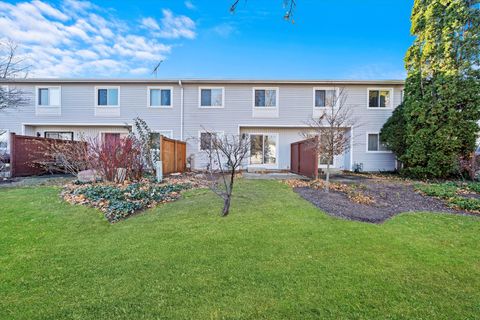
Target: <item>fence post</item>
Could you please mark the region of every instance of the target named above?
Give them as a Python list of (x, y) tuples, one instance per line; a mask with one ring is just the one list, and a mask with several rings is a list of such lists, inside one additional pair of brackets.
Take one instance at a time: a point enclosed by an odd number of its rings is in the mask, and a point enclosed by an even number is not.
[(9, 140), (10, 138), (9, 144), (10, 142), (10, 174), (11, 178), (15, 177), (15, 170), (16, 158), (15, 160), (16, 154), (15, 141), (16, 141), (15, 137), (15, 133), (11, 132), (10, 135)]
[(177, 140), (175, 140), (174, 145), (174, 168), (175, 172), (178, 172), (178, 157)]

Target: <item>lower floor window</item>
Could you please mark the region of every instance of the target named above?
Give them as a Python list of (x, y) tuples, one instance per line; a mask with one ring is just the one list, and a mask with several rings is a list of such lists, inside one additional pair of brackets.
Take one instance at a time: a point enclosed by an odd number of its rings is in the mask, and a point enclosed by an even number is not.
[(215, 138), (219, 136), (219, 133), (211, 132), (201, 132), (200, 135), (200, 150), (207, 150), (211, 149), (212, 141)]
[(250, 164), (264, 165), (265, 164), (276, 164), (277, 160), (276, 158), (277, 148), (276, 135), (266, 134), (250, 134)]
[(368, 151), (388, 151), (388, 150), (384, 144), (380, 141), (380, 135), (377, 133), (370, 133), (372, 134), (368, 134)]
[(73, 132), (63, 132), (51, 131), (48, 131), (44, 132), (44, 137), (47, 138), (53, 139), (68, 140), (73, 141), (73, 136), (74, 136)]
[(0, 154), (2, 150), (6, 150), (8, 146), (9, 135), (8, 134), (8, 130), (0, 129)]

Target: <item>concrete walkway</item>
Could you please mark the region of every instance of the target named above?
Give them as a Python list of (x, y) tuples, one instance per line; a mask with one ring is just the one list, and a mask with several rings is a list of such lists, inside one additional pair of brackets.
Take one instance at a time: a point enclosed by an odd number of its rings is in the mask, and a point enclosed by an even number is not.
[(245, 179), (260, 180), (309, 180), (306, 177), (292, 173), (288, 172), (268, 173), (258, 173), (246, 172), (242, 174)]

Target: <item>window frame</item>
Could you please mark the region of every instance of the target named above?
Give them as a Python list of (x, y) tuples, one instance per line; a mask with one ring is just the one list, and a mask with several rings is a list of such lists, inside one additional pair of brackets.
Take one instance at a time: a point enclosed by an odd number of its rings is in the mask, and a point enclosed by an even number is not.
[(340, 91), (338, 87), (313, 87), (312, 99), (313, 109), (316, 110), (324, 110), (329, 107), (327, 106), (322, 106), (324, 107), (317, 106), (315, 105), (316, 101), (316, 91), (335, 91), (335, 93), (337, 97), (337, 102), (333, 107), (333, 108), (337, 108), (338, 106), (338, 97), (340, 93)]
[[(260, 168), (266, 168), (275, 169), (279, 167), (279, 133), (269, 132), (251, 132), (247, 133), (250, 141), (251, 141), (251, 136), (254, 135), (271, 136), (275, 136), (276, 149), (275, 154), (276, 162), (273, 164), (252, 164), (251, 161), (251, 145), (250, 145), (248, 153), (248, 166)], [(264, 147), (263, 145), (263, 151), (261, 152), (264, 152)]]
[[(8, 154), (10, 154), (10, 129), (0, 129), (0, 133), (1, 131), (5, 131), (6, 139), (6, 145), (5, 152)], [(0, 151), (1, 151), (4, 149), (0, 147)]]
[[(121, 91), (120, 86), (95, 86), (95, 94), (94, 96), (95, 104), (94, 104), (96, 108), (120, 108), (121, 103), (120, 99), (121, 95)], [(99, 105), (98, 102), (98, 94), (100, 89), (116, 89), (118, 90), (117, 105), (108, 105), (108, 90), (107, 93), (107, 105)]]
[[(393, 109), (394, 101), (394, 88), (392, 87), (371, 87), (367, 88), (367, 99), (366, 97), (367, 103), (367, 109), (372, 110), (389, 110)], [(370, 107), (370, 92), (373, 91), (383, 91), (389, 91), (390, 97), (390, 102), (388, 106), (384, 107)]]
[[(68, 141), (74, 141), (74, 132), (72, 131), (44, 131), (44, 138), (47, 138), (47, 133), (48, 133), (65, 134), (67, 133), (72, 135), (70, 140), (59, 139), (61, 140)], [(55, 138), (48, 138), (51, 139), (57, 139)]]
[(204, 133), (214, 133), (220, 136), (223, 136), (225, 134), (224, 131), (211, 131), (202, 130), (198, 131), (198, 148), (199, 152), (204, 152), (207, 150), (201, 149), (201, 134)]
[[(275, 110), (279, 108), (279, 87), (253, 87), (252, 90), (252, 104), (253, 110)], [(256, 106), (255, 103), (255, 91), (258, 90), (275, 90), (276, 94), (276, 106), (273, 107), (269, 106)]]
[[(153, 109), (169, 109), (173, 108), (173, 87), (171, 86), (148, 86), (147, 89), (147, 107)], [(170, 105), (166, 105), (152, 106), (151, 103), (151, 90), (170, 90)]]
[[(62, 90), (61, 86), (35, 86), (35, 104), (36, 108), (61, 108), (62, 102)], [(48, 89), (49, 105), (41, 105), (39, 99), (40, 97), (39, 93), (40, 89)], [(50, 104), (50, 89), (58, 89), (59, 91), (59, 103), (58, 105), (54, 105)], [(8, 87), (7, 85), (7, 89), (8, 91)]]
[[(221, 109), (225, 107), (225, 87), (217, 86), (199, 86), (198, 89), (198, 108), (201, 109)], [(211, 90), (213, 89), (221, 89), (222, 91), (222, 105), (220, 106), (202, 106), (201, 103), (201, 96), (202, 90)]]
[(392, 153), (392, 151), (388, 150), (375, 150), (377, 151), (369, 150), (368, 142), (369, 144), (369, 135), (371, 135), (376, 134), (378, 137), (378, 145), (379, 147), (381, 143), (380, 138), (380, 132), (366, 132), (366, 152), (369, 153), (381, 153), (385, 154)]

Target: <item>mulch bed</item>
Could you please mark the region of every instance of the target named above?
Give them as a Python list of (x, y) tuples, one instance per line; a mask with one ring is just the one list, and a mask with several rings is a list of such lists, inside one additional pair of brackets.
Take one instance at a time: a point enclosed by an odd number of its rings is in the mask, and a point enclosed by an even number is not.
[(381, 223), (392, 217), (401, 213), (410, 212), (422, 212), (420, 211), (451, 213), (455, 214), (470, 215), (470, 213), (448, 207), (441, 199), (425, 196), (416, 192), (412, 184), (405, 181), (390, 180), (386, 179), (365, 178), (360, 181), (355, 181), (362, 184), (362, 193), (373, 198), (375, 203), (369, 205), (352, 202), (344, 192), (334, 191), (327, 193), (322, 189), (318, 189), (300, 186), (301, 187), (294, 187), (294, 191), (310, 202), (330, 215), (350, 220), (374, 223)]

